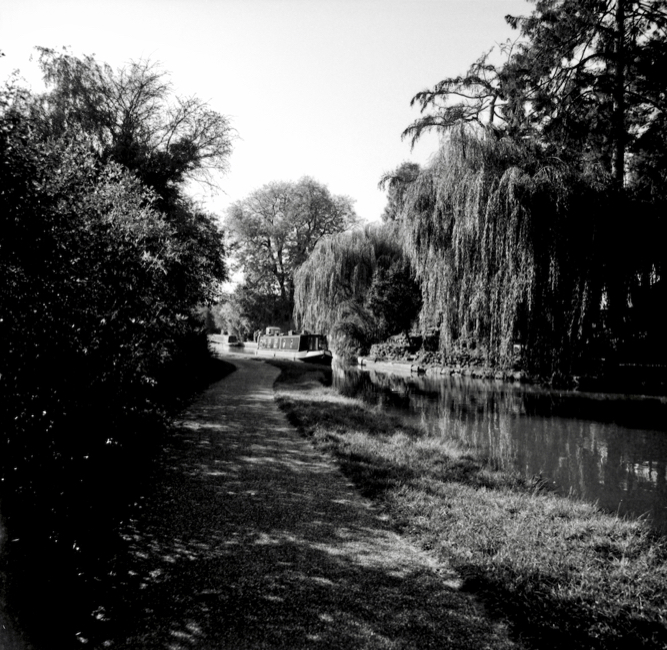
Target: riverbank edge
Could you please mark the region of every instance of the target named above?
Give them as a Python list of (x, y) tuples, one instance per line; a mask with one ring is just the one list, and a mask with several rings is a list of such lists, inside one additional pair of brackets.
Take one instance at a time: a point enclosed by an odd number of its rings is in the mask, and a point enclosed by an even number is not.
[(470, 377), (475, 378), (534, 383), (534, 378), (530, 378), (525, 372), (521, 371), (496, 370), (486, 367), (460, 366), (449, 366), (442, 364), (425, 364), (416, 359), (401, 359), (381, 358), (370, 356), (360, 356), (355, 360), (357, 365), (363, 368), (374, 369), (380, 372), (394, 371), (403, 374), (424, 374), (428, 376), (445, 376), (449, 375)]
[(596, 506), (550, 493), (539, 481), (531, 482), (492, 469), (462, 446), (429, 437), (415, 430), (408, 430), (395, 418), (356, 399), (344, 398), (344, 406), (334, 389), (324, 387), (308, 367), (285, 369), (284, 364), (276, 364), (285, 370), (275, 385), (278, 402), (294, 425), (319, 448), (332, 455), (361, 491), (379, 505), (389, 516), (396, 527), (422, 547), (451, 562), (464, 578), (464, 587), (481, 595), (492, 613), (510, 621), (516, 634), (541, 648), (576, 648), (667, 647), (667, 622), (664, 615), (667, 603), (667, 549), (664, 538), (657, 536), (644, 521), (630, 520), (601, 512)]
[(646, 377), (643, 371), (644, 366), (639, 367), (636, 376), (627, 377), (635, 368), (625, 368), (626, 376), (613, 375), (605, 376), (575, 376), (568, 378), (544, 378), (531, 375), (522, 370), (500, 369), (486, 366), (472, 365), (458, 365), (454, 366), (438, 363), (423, 363), (415, 354), (413, 359), (369, 356), (360, 356), (353, 359), (345, 359), (343, 363), (354, 365), (366, 370), (404, 375), (423, 375), (429, 377), (442, 377), (449, 376), (505, 382), (561, 390), (570, 390), (581, 392), (633, 395), (637, 397), (643, 396), (667, 400), (667, 379), (663, 376), (667, 368), (657, 364), (650, 369), (658, 368), (660, 376)]

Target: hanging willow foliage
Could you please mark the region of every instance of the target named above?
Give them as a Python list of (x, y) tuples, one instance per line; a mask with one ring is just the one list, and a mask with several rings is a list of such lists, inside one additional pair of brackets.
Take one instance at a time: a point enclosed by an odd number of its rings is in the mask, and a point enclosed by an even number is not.
[[(377, 295), (379, 287), (386, 287), (387, 283), (401, 285), (403, 297), (387, 308), (406, 314), (407, 323), (416, 315), (414, 296), (419, 301), (419, 290), (414, 282), (394, 224), (377, 224), (322, 239), (295, 276), (295, 320), (299, 326), (328, 335), (333, 348), (340, 353), (362, 351), (372, 342), (393, 331), (379, 331), (378, 322), (387, 320)], [(393, 319), (394, 328), (397, 321)]]
[(447, 352), (463, 341), (481, 346), (491, 364), (509, 364), (514, 343), (524, 343), (534, 368), (546, 373), (568, 372), (598, 312), (603, 288), (601, 272), (607, 264), (596, 255), (592, 246), (602, 211), (594, 185), (561, 162), (523, 144), (464, 127), (450, 132), (435, 158), (410, 187), (400, 219), (404, 244), (423, 290), (422, 329), (439, 328), (441, 349)]

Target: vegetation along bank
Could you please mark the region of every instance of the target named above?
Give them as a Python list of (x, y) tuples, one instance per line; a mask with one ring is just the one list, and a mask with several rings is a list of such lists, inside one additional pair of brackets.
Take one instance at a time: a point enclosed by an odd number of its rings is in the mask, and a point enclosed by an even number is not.
[[(227, 278), (222, 233), (215, 218), (186, 193), (188, 182), (225, 169), (235, 134), (228, 120), (195, 97), (178, 97), (173, 91), (167, 74), (151, 61), (132, 62), (117, 70), (94, 60), (38, 47), (37, 54), (46, 88), (35, 93), (10, 80), (0, 90), (0, 342), (0, 513), (6, 534), (0, 559), (0, 599), (41, 619), (26, 628), (58, 636), (73, 612), (86, 607), (114, 531), (136, 494), (136, 485), (172, 417), (196, 389), (207, 382), (211, 368), (207, 340), (198, 311), (213, 300), (219, 284)], [(68, 600), (59, 597), (65, 584), (72, 584)]]
[(340, 395), (331, 387), (322, 368), (275, 361), (283, 371), (275, 386), (278, 401), (292, 423), (320, 449), (332, 455), (358, 488), (389, 515), (397, 528), (424, 548), (453, 563), (463, 577), (463, 587), (480, 595), (491, 614), (507, 619), (517, 637), (542, 649), (568, 647), (574, 649), (667, 648), (667, 543), (642, 521), (629, 520), (603, 513), (593, 505), (555, 495), (537, 481), (531, 482), (493, 469), (471, 451), (457, 443), (429, 435), (378, 408)]

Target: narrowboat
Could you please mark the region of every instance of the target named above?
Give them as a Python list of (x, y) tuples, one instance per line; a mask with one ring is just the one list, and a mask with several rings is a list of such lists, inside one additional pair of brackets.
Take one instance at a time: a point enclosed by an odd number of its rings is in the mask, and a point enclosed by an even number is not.
[(283, 335), (277, 327), (267, 327), (266, 332), (258, 338), (256, 356), (283, 358), (318, 363), (331, 363), (332, 354), (328, 348), (326, 336), (307, 333), (297, 333), (289, 332)]

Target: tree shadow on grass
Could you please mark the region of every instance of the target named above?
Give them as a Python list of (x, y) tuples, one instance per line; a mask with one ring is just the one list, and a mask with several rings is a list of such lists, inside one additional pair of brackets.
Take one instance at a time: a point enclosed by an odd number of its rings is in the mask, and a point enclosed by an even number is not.
[[(551, 587), (562, 580), (563, 576), (548, 574), (548, 569), (538, 572), (511, 565), (489, 565), (469, 562), (465, 552), (454, 563), (463, 578), (462, 588), (484, 602), (490, 615), (509, 622), (522, 642), (542, 649), (553, 649), (567, 647), (606, 650), (627, 647), (667, 647), (667, 628), (648, 608), (644, 619), (621, 607), (614, 611), (605, 611), (596, 603), (589, 603), (578, 597), (567, 597), (564, 593), (554, 596)], [(449, 459), (426, 458), (421, 467), (413, 454), (402, 457), (399, 452), (386, 462), (372, 443), (386, 440), (390, 443), (391, 433), (387, 434), (388, 424), (379, 413), (373, 423), (360, 429), (370, 440), (356, 452), (346, 438), (346, 434), (355, 431), (355, 424), (362, 416), (354, 413), (353, 406), (298, 396), (290, 385), (293, 402), (284, 397), (282, 404), (288, 411), (290, 421), (306, 435), (314, 435), (317, 443), (335, 456), (342, 470), (366, 496), (382, 501), (390, 490), (416, 482), (425, 502), (443, 500), (439, 486), (455, 483), (485, 491), (503, 490), (521, 485), (525, 488), (531, 486), (515, 476), (496, 472), (486, 463), (466, 454)], [(324, 426), (318, 425), (318, 411), (325, 409)], [(419, 527), (418, 521), (410, 521), (410, 527)], [(539, 482), (532, 489), (546, 489)]]
[[(580, 599), (556, 598), (549, 593), (548, 584), (551, 577), (542, 572), (512, 569), (511, 582), (522, 586), (516, 589), (507, 589), (509, 581), (491, 572), (486, 572), (478, 566), (459, 562), (457, 568), (465, 578), (462, 588), (479, 597), (485, 604), (490, 613), (508, 620), (525, 642), (541, 650), (558, 650), (564, 648), (587, 650), (623, 650), (627, 648), (667, 648), (667, 628), (662, 621), (642, 618), (620, 606), (615, 612), (602, 612), (596, 605)], [(555, 576), (551, 580), (556, 581), (559, 577)]]
[(494, 642), (497, 631), (490, 627), (469, 595), (459, 592), (457, 578), (399, 539), (386, 522), (352, 491), (338, 471), (289, 430), (278, 412), (268, 426), (272, 433), (256, 433), (254, 424), (260, 415), (266, 424), (266, 414), (261, 405), (246, 401), (244, 429), (226, 427), (222, 411), (235, 406), (204, 406), (167, 449), (161, 471), (153, 477), (154, 490), (147, 498), (143, 515), (124, 530), (129, 551), (118, 571), (117, 597), (108, 602), (106, 631), (90, 641), (95, 647), (132, 648), (457, 648), (512, 647)]
[[(80, 648), (92, 639), (102, 638), (108, 619), (105, 612), (123, 599), (118, 568), (127, 565), (128, 541), (119, 535), (120, 524), (141, 514), (148, 477), (143, 474), (152, 466), (162, 434), (130, 421), (136, 428), (136, 439), (123, 446), (95, 446), (89, 457), (73, 445), (79, 455), (67, 463), (58, 463), (58, 456), (48, 449), (34, 455), (31, 463), (16, 464), (11, 490), (3, 482), (0, 497), (0, 649)], [(219, 381), (237, 368), (216, 358), (198, 365), (199, 372), (186, 391), (181, 390), (174, 404), (190, 403), (207, 385)], [(72, 435), (88, 441), (91, 428), (99, 439), (101, 431), (114, 435), (111, 425), (92, 408), (78, 414)]]

